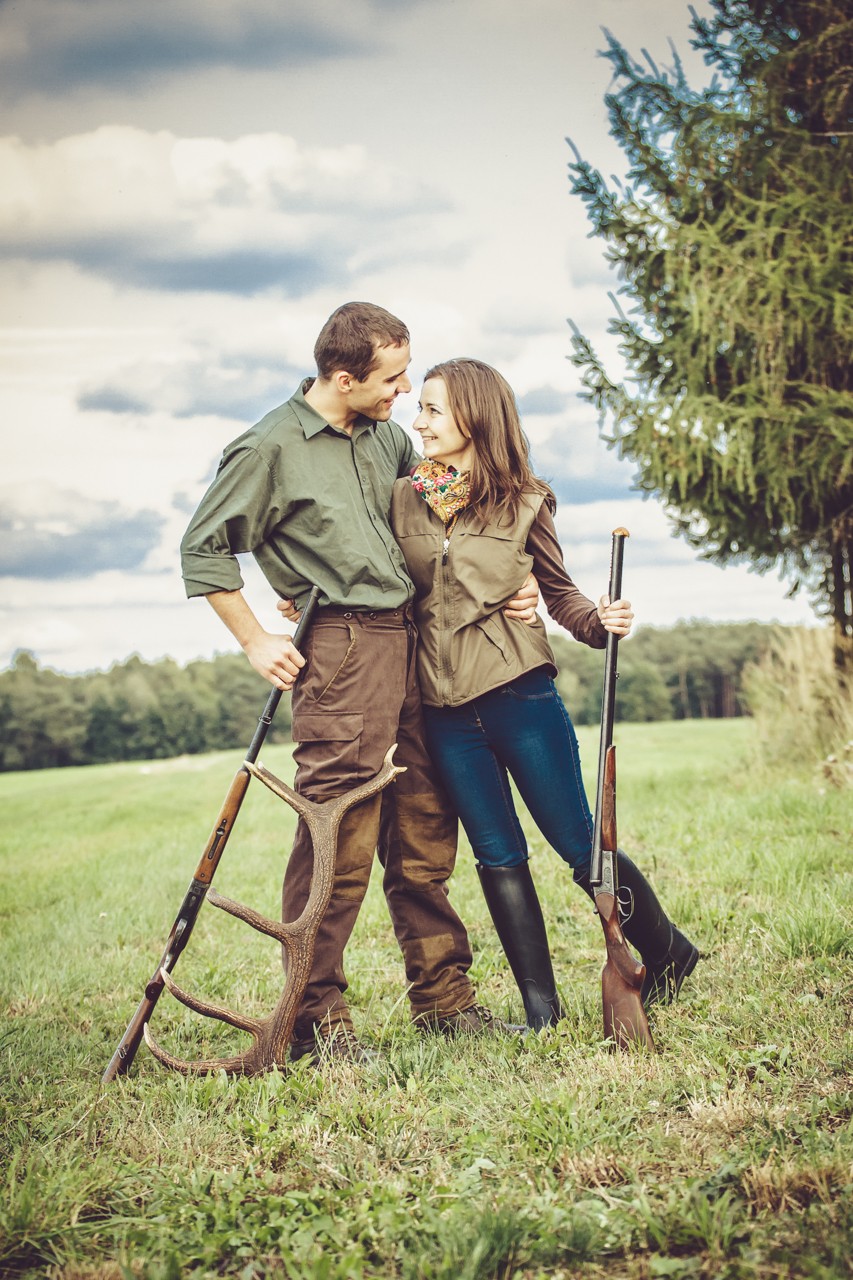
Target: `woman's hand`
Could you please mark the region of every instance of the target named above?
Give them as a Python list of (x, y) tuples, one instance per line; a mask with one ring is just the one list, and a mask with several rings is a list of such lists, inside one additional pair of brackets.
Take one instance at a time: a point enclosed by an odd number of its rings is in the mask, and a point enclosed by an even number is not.
[(626, 600), (618, 600), (612, 603), (606, 594), (600, 598), (598, 605), (598, 616), (606, 630), (620, 637), (625, 637), (630, 633), (634, 616), (630, 602)]

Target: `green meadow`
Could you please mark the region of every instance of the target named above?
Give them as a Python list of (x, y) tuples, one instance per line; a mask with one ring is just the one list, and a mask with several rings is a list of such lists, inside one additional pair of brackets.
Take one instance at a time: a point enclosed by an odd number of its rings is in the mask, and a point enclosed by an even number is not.
[[(617, 729), (619, 837), (704, 954), (677, 1004), (652, 1015), (657, 1054), (614, 1054), (602, 1040), (599, 976), (603, 958), (600, 927), (562, 862), (530, 832), (533, 869), (543, 900), (567, 1017), (556, 1029), (532, 1037), (450, 1042), (420, 1035), (409, 1025), (402, 968), (376, 874), (346, 958), (359, 1033), (380, 1053), (370, 1066), (295, 1067), (254, 1079), (183, 1077), (162, 1068), (143, 1044), (129, 1075), (102, 1087), (100, 1077), (151, 975), (240, 757), (238, 753), (1, 775), (2, 1187), (0, 1191), (0, 1276), (64, 1280), (177, 1280), (182, 1277), (452, 1280), (522, 1277), (836, 1277), (849, 1274), (853, 1217), (853, 790), (833, 787), (805, 765), (766, 769), (757, 762), (752, 721), (716, 721), (623, 725)], [(186, 989), (247, 1013), (265, 1013), (275, 1004), (282, 982), (277, 944), (206, 903), (175, 975)], [(295, 818), (280, 800), (253, 781), (216, 878), (217, 890), (275, 917), (281, 878)], [(501, 1015), (519, 1019), (520, 1005), (482, 903), (470, 851), (462, 845), (453, 898), (470, 928), (480, 998)], [(244, 1037), (187, 1011), (164, 992), (151, 1025), (162, 1045), (191, 1059), (234, 1050)], [(275, 746), (262, 759), (281, 778), (293, 777), (288, 747)], [(588, 778), (594, 773), (598, 731), (580, 732)]]

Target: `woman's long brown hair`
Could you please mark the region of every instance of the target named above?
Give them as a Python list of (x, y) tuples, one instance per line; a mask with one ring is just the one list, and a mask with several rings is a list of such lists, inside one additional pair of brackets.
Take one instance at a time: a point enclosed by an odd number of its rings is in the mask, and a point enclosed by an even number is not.
[(487, 520), (500, 520), (506, 515), (512, 523), (516, 519), (522, 494), (543, 494), (552, 512), (557, 504), (551, 488), (532, 473), (529, 458), (529, 444), (521, 426), (516, 400), (511, 387), (499, 372), (484, 362), (471, 358), (460, 358), (441, 363), (428, 370), (423, 379), (440, 378), (445, 383), (450, 409), (459, 427), (471, 440), (474, 447), (474, 458), (470, 471), (471, 488), (470, 503)]

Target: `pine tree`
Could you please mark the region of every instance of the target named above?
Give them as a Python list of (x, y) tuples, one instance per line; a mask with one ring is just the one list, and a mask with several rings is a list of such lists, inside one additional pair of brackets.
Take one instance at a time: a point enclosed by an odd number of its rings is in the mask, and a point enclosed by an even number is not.
[(850, 0), (712, 0), (712, 17), (703, 21), (692, 11), (692, 41), (714, 73), (708, 85), (692, 89), (676, 53), (672, 69), (660, 70), (645, 53), (642, 66), (609, 34), (606, 55), (613, 67), (617, 89), (606, 98), (613, 133), (629, 160), (627, 182), (609, 185), (576, 151), (570, 179), (623, 282), (611, 331), (618, 335), (628, 378), (611, 380), (589, 340), (575, 328), (573, 361), (583, 370), (585, 392), (611, 427), (604, 438), (637, 464), (639, 487), (661, 498), (675, 527), (710, 561), (748, 561), (762, 572), (777, 566), (796, 589), (808, 589), (817, 611), (833, 618), (838, 666), (853, 662), (853, 402), (849, 356), (853, 319), (851, 280), (851, 108), (853, 101)]

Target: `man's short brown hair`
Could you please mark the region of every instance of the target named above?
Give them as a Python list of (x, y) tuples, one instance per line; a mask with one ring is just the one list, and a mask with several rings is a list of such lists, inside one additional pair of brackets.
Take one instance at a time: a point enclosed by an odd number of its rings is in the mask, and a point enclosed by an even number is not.
[(388, 346), (404, 346), (410, 342), (409, 331), (402, 321), (377, 305), (363, 302), (349, 302), (339, 307), (329, 318), (319, 334), (314, 349), (318, 372), (321, 378), (327, 379), (340, 369), (348, 372), (359, 381), (364, 381), (377, 363), (378, 349)]

